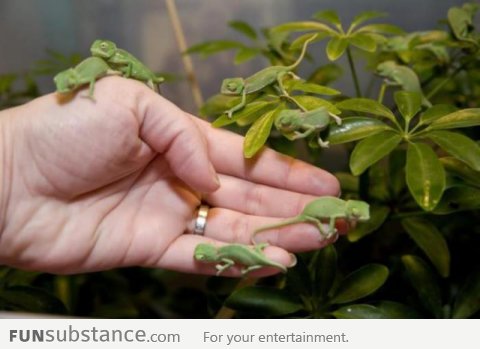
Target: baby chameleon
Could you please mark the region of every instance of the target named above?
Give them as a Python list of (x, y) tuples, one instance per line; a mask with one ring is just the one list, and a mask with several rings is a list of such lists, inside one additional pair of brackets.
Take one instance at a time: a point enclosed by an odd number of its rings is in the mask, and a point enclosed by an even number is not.
[(232, 244), (216, 247), (214, 245), (202, 243), (196, 246), (194, 253), (194, 258), (198, 261), (209, 263), (213, 262), (217, 262), (216, 268), (217, 270), (216, 276), (220, 275), (222, 272), (238, 263), (244, 266), (241, 270), (242, 275), (245, 275), (251, 271), (268, 266), (277, 268), (286, 273), (286, 267), (267, 258), (263, 252), (263, 249), (269, 245), (266, 243), (258, 244), (252, 247), (247, 245), (237, 244)]
[(305, 41), (300, 55), (296, 62), (289, 66), (274, 66), (268, 67), (259, 71), (253, 75), (247, 78), (228, 78), (223, 80), (221, 88), (221, 94), (233, 96), (242, 96), (241, 102), (227, 111), (226, 112), (229, 118), (231, 118), (233, 113), (243, 108), (246, 103), (246, 95), (257, 92), (270, 85), (276, 82), (283, 96), (290, 97), (283, 85), (282, 81), (286, 74), (290, 74), (296, 77), (292, 72), (300, 63), (304, 57), (308, 44), (318, 36), (315, 34)]
[(118, 48), (114, 42), (107, 40), (95, 40), (90, 49), (93, 56), (105, 59), (114, 69), (122, 72), (124, 77), (130, 78), (144, 82), (154, 91), (158, 93), (158, 85), (164, 81), (164, 77), (159, 77), (134, 56), (125, 50)]
[(57, 92), (62, 93), (68, 93), (73, 91), (82, 85), (89, 84), (89, 92), (88, 97), (93, 100), (94, 86), (96, 80), (108, 75), (121, 75), (121, 72), (113, 70), (110, 67), (103, 59), (96, 57), (89, 57), (81, 62), (73, 68), (70, 68), (57, 74), (54, 78), (54, 84), (55, 82)]
[[(335, 223), (337, 218), (343, 218), (350, 222), (362, 221), (366, 221), (370, 219), (369, 206), (366, 202), (355, 200), (344, 200), (334, 197), (325, 196), (312, 201), (306, 205), (302, 213), (295, 217), (276, 224), (269, 225), (261, 227), (255, 230), (251, 242), (255, 242), (254, 237), (260, 232), (274, 228), (278, 228), (297, 223), (312, 223), (317, 227), (321, 235), (326, 239), (328, 239), (337, 233)], [(327, 231), (321, 221), (323, 219), (328, 219), (330, 224)]]
[(385, 83), (389, 85), (396, 86), (400, 86), (404, 90), (410, 92), (419, 92), (422, 96), (422, 104), (427, 107), (431, 107), (431, 104), (423, 94), (419, 79), (415, 72), (410, 68), (406, 66), (400, 65), (393, 61), (386, 61), (379, 64), (376, 69), (376, 73), (381, 76), (385, 78)]
[[(339, 126), (342, 121), (338, 116), (329, 112), (324, 106), (310, 111), (292, 110), (285, 110), (281, 111), (275, 120), (275, 127), (281, 132), (290, 140), (294, 140), (307, 137), (312, 133), (316, 131), (318, 132), (326, 128), (329, 124), (332, 117)], [(318, 142), (321, 147), (328, 147), (328, 141), (323, 141), (319, 135), (318, 138)]]

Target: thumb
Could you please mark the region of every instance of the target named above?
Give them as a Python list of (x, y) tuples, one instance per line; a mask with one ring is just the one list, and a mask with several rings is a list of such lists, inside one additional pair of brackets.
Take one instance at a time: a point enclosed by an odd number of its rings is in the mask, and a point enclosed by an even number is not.
[(202, 133), (190, 116), (172, 103), (161, 96), (152, 93), (144, 96), (148, 100), (140, 104), (140, 115), (144, 117), (140, 129), (140, 137), (157, 152), (165, 156), (173, 172), (182, 180), (193, 189), (203, 193), (214, 192), (219, 186), (218, 177), (208, 155), (207, 143)]

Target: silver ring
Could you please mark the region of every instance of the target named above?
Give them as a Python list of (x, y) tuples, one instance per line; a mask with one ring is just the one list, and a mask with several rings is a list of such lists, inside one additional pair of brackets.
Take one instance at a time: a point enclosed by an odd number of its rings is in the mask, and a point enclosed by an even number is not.
[(197, 216), (195, 220), (193, 234), (200, 235), (204, 235), (205, 230), (207, 222), (207, 218), (209, 209), (209, 205), (200, 205), (197, 212)]

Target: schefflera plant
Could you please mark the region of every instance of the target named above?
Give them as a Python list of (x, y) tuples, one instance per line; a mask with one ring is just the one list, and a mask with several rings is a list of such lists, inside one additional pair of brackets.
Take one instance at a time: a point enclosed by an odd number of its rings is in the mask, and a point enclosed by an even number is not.
[[(322, 135), (332, 146), (343, 145), (349, 154), (349, 172), (335, 173), (341, 182), (343, 198), (361, 198), (371, 204), (371, 220), (354, 227), (345, 239), (314, 253), (299, 255), (299, 263), (284, 278), (280, 277), (273, 283), (265, 279), (259, 286), (246, 287), (219, 295), (214, 286), (210, 289), (214, 298), (224, 300), (227, 306), (249, 316), (279, 316), (362, 318), (428, 317), (443, 318), (461, 318), (475, 316), (480, 309), (480, 274), (472, 252), (478, 240), (471, 219), (477, 219), (480, 206), (480, 146), (475, 140), (476, 126), (480, 126), (479, 91), (475, 83), (480, 83), (479, 36), (474, 25), (476, 5), (467, 4), (448, 10), (445, 29), (407, 33), (390, 24), (364, 24), (382, 15), (370, 11), (356, 16), (346, 31), (335, 11), (322, 11), (314, 15), (315, 20), (285, 23), (269, 29), (270, 33), (284, 35), (284, 48), (290, 42), (289, 54), (294, 55), (312, 33), (317, 33), (316, 41), (327, 40), (325, 56), (331, 61), (338, 61), (345, 53), (357, 96), (351, 98), (327, 86), (333, 80), (319, 78), (321, 72), (341, 71), (331, 63), (317, 67), (314, 74), (304, 80), (287, 80), (285, 84), (290, 95), (309, 110), (323, 106), (343, 119), (341, 125), (332, 124)], [(249, 97), (247, 106), (229, 119), (221, 113), (237, 103), (239, 99), (220, 95), (212, 97), (201, 110), (206, 115), (217, 118), (213, 126), (248, 126), (244, 146), (245, 158), (255, 157), (265, 143), (291, 155), (316, 161), (279, 142), (279, 134), (271, 131), (278, 111), (292, 107), (287, 100), (267, 89)], [(369, 98), (373, 91), (371, 87), (362, 92), (357, 74), (358, 62), (354, 56), (356, 51), (367, 55), (369, 70), (375, 72), (378, 65), (391, 60), (400, 69), (392, 76), (396, 81), (384, 81), (376, 99)], [(400, 82), (413, 78), (418, 82), (418, 88)], [(372, 87), (381, 78), (372, 73)], [(306, 140), (308, 145), (315, 146), (314, 136)], [(305, 31), (292, 40), (290, 35)], [(320, 151), (317, 146), (310, 154)]]

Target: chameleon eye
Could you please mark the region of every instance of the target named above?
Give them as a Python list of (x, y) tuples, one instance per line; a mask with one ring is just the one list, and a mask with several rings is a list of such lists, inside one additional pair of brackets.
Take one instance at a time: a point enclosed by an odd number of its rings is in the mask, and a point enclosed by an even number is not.
[(233, 82), (231, 82), (227, 84), (227, 89), (231, 91), (235, 91), (237, 86), (237, 84)]
[(103, 49), (105, 49), (107, 47), (106, 43), (101, 43), (100, 47)]

